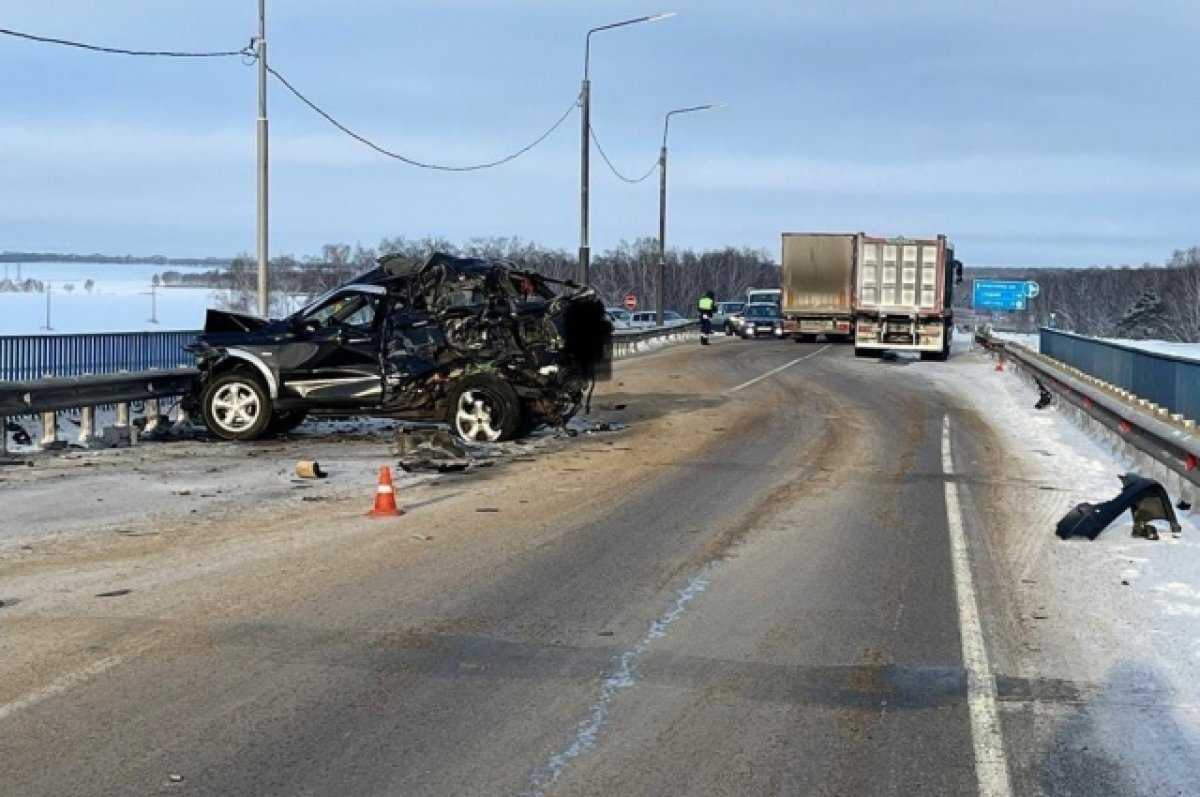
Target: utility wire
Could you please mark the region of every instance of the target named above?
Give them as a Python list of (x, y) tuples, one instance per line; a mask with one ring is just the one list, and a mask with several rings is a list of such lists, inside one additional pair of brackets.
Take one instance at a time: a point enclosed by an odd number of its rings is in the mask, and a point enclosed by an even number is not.
[(343, 133), (381, 154), (414, 167), (445, 172), (471, 172), (496, 167), (511, 161), (525, 154), (543, 142), (562, 125), (578, 105), (578, 99), (573, 99), (570, 105), (552, 126), (529, 144), (510, 154), (496, 160), (484, 163), (462, 166), (453, 166), (428, 163), (413, 159), (387, 149), (377, 144), (347, 127), (303, 94), (278, 72), (268, 65), (266, 70), (303, 103)]
[(0, 34), (36, 42), (52, 44), (102, 53), (135, 56), (185, 58), (215, 58), (254, 55), (253, 43), (239, 50), (231, 51), (152, 51), (105, 47), (76, 41), (42, 36), (1, 28)]
[(593, 127), (589, 125), (589, 131), (591, 138), (604, 161), (615, 176), (626, 183), (635, 184), (640, 183), (648, 179), (660, 165), (660, 160), (656, 160), (647, 172), (638, 178), (631, 178), (624, 175), (617, 169), (609, 158), (600, 144)]

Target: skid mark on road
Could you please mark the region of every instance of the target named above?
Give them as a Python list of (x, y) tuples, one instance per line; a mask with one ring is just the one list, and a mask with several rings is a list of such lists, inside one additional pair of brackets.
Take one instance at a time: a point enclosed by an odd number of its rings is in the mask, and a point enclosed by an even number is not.
[(618, 656), (616, 668), (602, 684), (600, 696), (591, 707), (588, 716), (578, 724), (572, 741), (562, 750), (551, 755), (542, 767), (535, 771), (522, 795), (526, 797), (541, 797), (543, 790), (557, 782), (568, 766), (577, 758), (595, 748), (599, 734), (607, 723), (611, 704), (620, 690), (635, 687), (637, 682), (636, 664), (654, 640), (665, 637), (670, 626), (683, 615), (689, 603), (707, 587), (709, 567), (690, 580), (677, 594), (674, 604), (668, 611), (652, 622), (648, 631), (641, 641)]
[(732, 388), (725, 392), (728, 394), (735, 393), (760, 382), (793, 366), (799, 363), (815, 357), (830, 348), (832, 344), (826, 344), (824, 347), (802, 357), (797, 358), (779, 367)]
[[(996, 682), (991, 671), (983, 636), (958, 494), (958, 484), (948, 478), (945, 484), (946, 511), (951, 540), (951, 550), (957, 598), (963, 659), (967, 672), (968, 701), (979, 794), (985, 797), (1009, 797), (1012, 793), (997, 704)], [(948, 477), (954, 473), (949, 415), (943, 418), (942, 451), (943, 472)]]

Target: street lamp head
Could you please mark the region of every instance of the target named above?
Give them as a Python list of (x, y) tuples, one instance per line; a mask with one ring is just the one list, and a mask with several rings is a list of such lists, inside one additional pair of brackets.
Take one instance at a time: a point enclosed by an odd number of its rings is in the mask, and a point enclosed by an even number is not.
[(667, 19), (676, 16), (676, 12), (666, 12), (649, 16), (644, 20), (647, 22), (655, 22)]
[(665, 114), (664, 123), (663, 141), (662, 146), (666, 148), (667, 137), (671, 115), (718, 109), (729, 107), (727, 103), (722, 102), (720, 103), (712, 103), (675, 109), (669, 111)]

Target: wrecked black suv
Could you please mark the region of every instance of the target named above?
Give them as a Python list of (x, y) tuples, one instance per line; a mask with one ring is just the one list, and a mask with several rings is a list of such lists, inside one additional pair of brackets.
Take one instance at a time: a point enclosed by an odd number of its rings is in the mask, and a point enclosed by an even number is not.
[(292, 430), (311, 413), (336, 416), (369, 415), (448, 423), (461, 439), (480, 442), (510, 439), (545, 423), (561, 426), (580, 406), (597, 378), (605, 377), (611, 348), (611, 324), (593, 290), (549, 279), (505, 261), (455, 257), (439, 253), (423, 261), (396, 256), (380, 258), (378, 267), (318, 298), (288, 318), (270, 321), (231, 312), (208, 310), (204, 332), (187, 349), (196, 355), (200, 377), (185, 406), (200, 413), (212, 433), (229, 440), (248, 440)]

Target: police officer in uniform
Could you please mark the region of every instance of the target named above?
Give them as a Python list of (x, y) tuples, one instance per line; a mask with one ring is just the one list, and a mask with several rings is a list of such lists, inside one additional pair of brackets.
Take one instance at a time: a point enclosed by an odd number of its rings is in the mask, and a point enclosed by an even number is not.
[(716, 304), (714, 291), (708, 290), (698, 301), (698, 310), (701, 326), (701, 332), (700, 341), (702, 345), (709, 345), (708, 337), (712, 334), (712, 327), (711, 323)]

